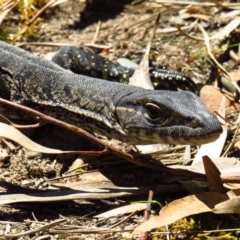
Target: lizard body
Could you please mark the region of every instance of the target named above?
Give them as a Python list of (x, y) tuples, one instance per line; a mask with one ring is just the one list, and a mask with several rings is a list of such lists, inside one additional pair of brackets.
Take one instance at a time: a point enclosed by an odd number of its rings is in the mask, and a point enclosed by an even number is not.
[[(222, 127), (216, 117), (208, 111), (199, 98), (193, 93), (185, 91), (146, 90), (135, 86), (131, 86), (120, 83), (107, 81), (83, 75), (78, 75), (67, 70), (50, 61), (35, 56), (21, 49), (0, 41), (0, 97), (32, 108), (51, 116), (83, 128), (88, 131), (98, 133), (106, 136), (135, 144), (169, 143), (172, 144), (201, 144), (212, 141), (217, 138), (222, 131)], [(6, 106), (0, 105), (0, 113), (7, 116), (9, 115), (9, 111)], [(14, 118), (21, 118), (20, 114), (16, 114)]]

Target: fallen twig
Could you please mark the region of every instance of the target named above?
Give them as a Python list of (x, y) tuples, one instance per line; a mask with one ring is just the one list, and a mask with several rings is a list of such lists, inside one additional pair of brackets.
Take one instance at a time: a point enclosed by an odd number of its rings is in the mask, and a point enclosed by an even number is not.
[(30, 108), (12, 102), (4, 99), (0, 98), (0, 103), (22, 111), (28, 114), (33, 116), (41, 123), (50, 123), (60, 127), (64, 128), (84, 137), (93, 143), (103, 148), (108, 152), (123, 158), (137, 165), (149, 168), (158, 171), (173, 174), (190, 178), (205, 178), (205, 175), (203, 174), (196, 173), (186, 170), (173, 169), (166, 167), (162, 165), (158, 162), (148, 161), (140, 159), (128, 153), (122, 151), (114, 147), (109, 144), (105, 143), (94, 136), (88, 132), (80, 128), (75, 126), (46, 115)]

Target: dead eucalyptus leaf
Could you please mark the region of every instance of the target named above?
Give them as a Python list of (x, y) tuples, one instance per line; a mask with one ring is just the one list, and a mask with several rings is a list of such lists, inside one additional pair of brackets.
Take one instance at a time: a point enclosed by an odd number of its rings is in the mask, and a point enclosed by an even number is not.
[(213, 213), (224, 214), (228, 213), (233, 214), (234, 212), (234, 214), (238, 213), (239, 215), (240, 211), (240, 197), (236, 197), (232, 199), (230, 199), (221, 203), (217, 204), (213, 210)]
[(159, 13), (155, 22), (152, 35), (147, 47), (146, 52), (139, 66), (135, 71), (133, 75), (130, 79), (129, 85), (132, 85), (144, 88), (145, 89), (153, 90), (154, 88), (149, 75), (149, 54), (151, 49), (151, 45), (155, 34), (160, 16), (160, 14)]
[[(240, 164), (237, 160), (236, 158), (218, 157), (220, 158), (217, 158), (211, 159), (220, 171), (222, 176), (236, 176), (240, 175)], [(172, 165), (168, 167), (175, 168), (184, 169), (195, 172), (200, 173), (205, 173), (205, 170), (202, 162), (199, 162), (195, 164), (190, 166), (186, 166)]]
[(218, 112), (223, 118), (223, 119), (222, 119), (218, 117), (219, 121), (223, 124), (223, 131), (220, 135), (218, 139), (217, 139), (213, 142), (205, 144), (202, 145), (198, 152), (195, 156), (194, 160), (192, 164), (193, 165), (197, 163), (202, 161), (202, 157), (206, 155), (211, 158), (211, 159), (220, 157), (220, 155), (224, 146), (227, 136), (227, 127), (223, 121), (224, 117), (225, 119), (225, 97), (224, 97), (221, 102)]
[(149, 43), (145, 54), (139, 66), (135, 71), (133, 75), (130, 79), (129, 85), (132, 85), (140, 87), (146, 89), (153, 90), (154, 88), (149, 75), (149, 55), (151, 47), (151, 43)]
[(36, 152), (38, 152), (50, 154), (56, 154), (73, 153), (77, 153), (77, 151), (63, 151), (55, 149), (48, 148), (34, 142), (30, 139), (28, 138), (18, 130), (13, 127), (8, 125), (9, 124), (1, 123), (0, 121), (0, 140), (1, 138), (6, 139), (4, 138), (9, 139), (30, 150)]
[(218, 192), (225, 193), (225, 189), (223, 186), (223, 184), (220, 176), (221, 174), (219, 170), (213, 162), (208, 156), (203, 156), (203, 162), (206, 174), (207, 182), (208, 182), (209, 190), (213, 192)]
[(133, 234), (138, 234), (149, 231), (155, 228), (161, 227), (173, 223), (179, 219), (195, 214), (207, 212), (212, 212), (216, 205), (225, 201), (229, 199), (228, 195), (226, 194), (215, 192), (206, 192), (198, 194), (194, 195), (191, 195), (174, 201), (162, 208), (160, 212), (160, 216), (156, 216), (152, 217), (147, 221), (138, 226), (133, 232)]

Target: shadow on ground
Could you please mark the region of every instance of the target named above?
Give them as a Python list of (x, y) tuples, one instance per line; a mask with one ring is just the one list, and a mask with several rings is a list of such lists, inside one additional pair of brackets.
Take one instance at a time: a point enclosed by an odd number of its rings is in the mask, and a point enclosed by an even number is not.
[(86, 7), (82, 13), (81, 13), (79, 21), (74, 24), (73, 28), (76, 29), (80, 30), (85, 28), (90, 25), (99, 21), (103, 22), (114, 18), (120, 13), (123, 11), (125, 5), (128, 4), (132, 4), (130, 3), (134, 1), (132, 0), (113, 0), (115, 1), (107, 0), (88, 0), (87, 3)]

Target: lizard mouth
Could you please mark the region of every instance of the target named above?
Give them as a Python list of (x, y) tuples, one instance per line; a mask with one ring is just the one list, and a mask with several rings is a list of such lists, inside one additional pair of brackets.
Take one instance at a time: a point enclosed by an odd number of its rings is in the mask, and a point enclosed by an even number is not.
[(222, 128), (215, 131), (216, 132), (211, 132), (200, 135), (185, 137), (179, 137), (179, 138), (175, 140), (173, 138), (172, 144), (176, 144), (191, 145), (201, 145), (213, 142), (219, 138), (222, 132)]

